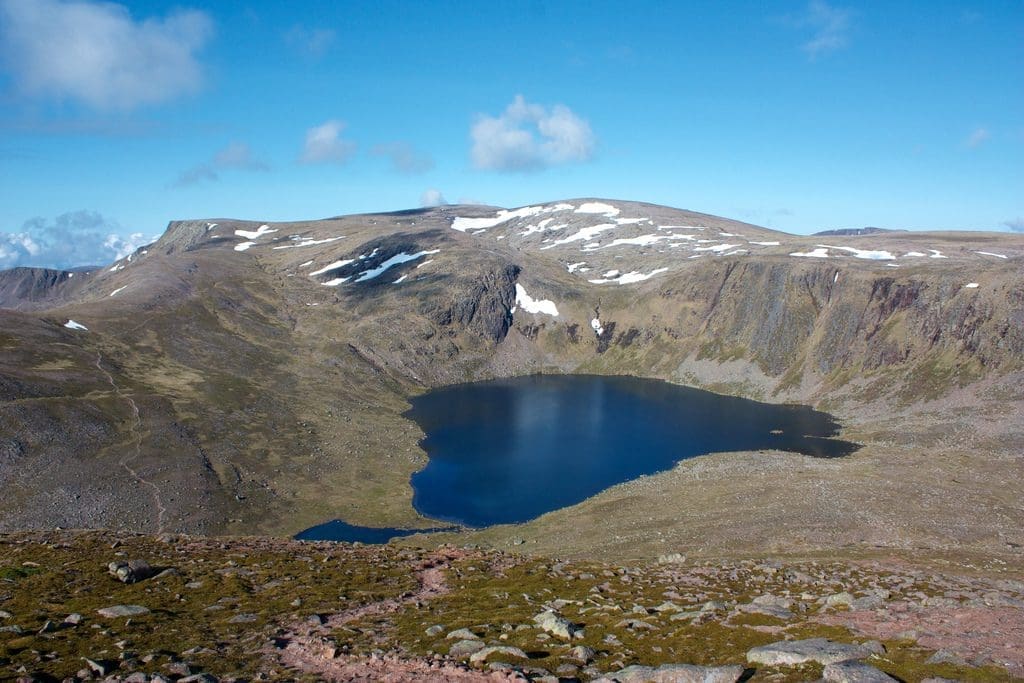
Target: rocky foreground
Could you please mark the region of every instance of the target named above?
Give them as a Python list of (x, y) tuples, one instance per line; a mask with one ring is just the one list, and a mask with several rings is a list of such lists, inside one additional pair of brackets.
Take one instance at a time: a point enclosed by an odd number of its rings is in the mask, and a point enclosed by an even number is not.
[(422, 549), (287, 541), (267, 538), (210, 538), (57, 531), (0, 536), (0, 679), (24, 681), (456, 680), (771, 681), (1010, 680), (1024, 678), (1024, 585), (1015, 569), (967, 567), (944, 575), (894, 559), (853, 562), (751, 560), (694, 563), (675, 553), (647, 565), (565, 562), (469, 548)]

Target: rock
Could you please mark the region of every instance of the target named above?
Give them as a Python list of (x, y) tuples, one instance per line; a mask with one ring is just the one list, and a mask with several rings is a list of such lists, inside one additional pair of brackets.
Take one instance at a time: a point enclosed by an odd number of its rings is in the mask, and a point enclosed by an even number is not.
[(785, 620), (793, 618), (795, 615), (789, 610), (778, 605), (749, 603), (751, 604), (740, 605), (736, 608), (739, 612), (753, 614), (760, 614)]
[(2, 610), (0, 610), (0, 619), (8, 619), (12, 618), (13, 615), (9, 612)]
[(445, 639), (469, 640), (474, 639), (479, 640), (479, 636), (466, 628), (461, 628), (448, 633)]
[(129, 675), (123, 679), (123, 683), (149, 683), (149, 676), (142, 672), (136, 672)]
[(569, 640), (583, 637), (583, 629), (575, 625), (563, 617), (549, 610), (536, 615), (533, 619), (536, 624), (544, 631), (562, 639)]
[(669, 554), (664, 554), (659, 556), (657, 560), (659, 564), (681, 564), (686, 562), (686, 557), (680, 553), (671, 553)]
[(207, 673), (201, 673), (178, 679), (177, 683), (218, 683), (219, 679)]
[(892, 683), (895, 679), (884, 672), (870, 665), (855, 661), (845, 661), (827, 665), (824, 669), (823, 679), (831, 683)]
[(567, 657), (572, 660), (578, 662), (582, 665), (588, 664), (593, 660), (596, 655), (596, 651), (589, 647), (581, 645), (579, 645), (572, 648), (568, 653)]
[(95, 660), (88, 658), (83, 658), (87, 665), (91, 673), (100, 676), (105, 676), (113, 669), (113, 665), (102, 660)]
[(70, 626), (77, 626), (82, 622), (83, 618), (82, 614), (76, 613), (71, 613), (63, 620), (63, 624)]
[(518, 648), (509, 646), (491, 646), (483, 648), (471, 655), (470, 660), (473, 663), (480, 663), (484, 662), (492, 655), (498, 654), (521, 659), (529, 659), (524, 651)]
[(868, 610), (880, 608), (884, 603), (884, 599), (876, 594), (854, 599), (850, 604), (850, 608), (854, 610)]
[(744, 667), (738, 665), (714, 667), (708, 667), (683, 664), (666, 664), (656, 668), (652, 667), (635, 665), (627, 667), (617, 672), (606, 675), (606, 680), (622, 683), (734, 683), (743, 675)]
[(963, 666), (967, 664), (965, 659), (954, 653), (944, 649), (940, 649), (933, 654), (926, 660), (925, 664), (950, 664), (958, 666)]
[(433, 637), (438, 635), (444, 631), (444, 627), (440, 624), (436, 624), (427, 628), (425, 631), (425, 635)]
[(833, 608), (841, 606), (850, 607), (853, 603), (855, 599), (849, 592), (841, 592), (827, 596), (825, 600), (825, 606)]
[(781, 641), (764, 646), (753, 648), (747, 652), (747, 661), (753, 664), (771, 665), (791, 665), (812, 662), (828, 665), (834, 663), (865, 658), (872, 654), (870, 650), (862, 646), (839, 643), (822, 638), (815, 638), (799, 641)]
[(6, 626), (0, 627), (0, 633), (12, 633), (16, 635), (22, 635), (26, 632), (18, 625), (10, 625)]
[(139, 616), (151, 612), (148, 608), (137, 605), (116, 605), (110, 607), (102, 608), (96, 611), (102, 616), (110, 618)]
[(794, 603), (792, 599), (770, 594), (765, 594), (756, 597), (752, 600), (752, 604), (761, 606), (776, 607), (789, 611)]
[(625, 619), (615, 624), (616, 628), (627, 628), (633, 630), (656, 630), (655, 626), (647, 622), (637, 619)]
[(449, 655), (453, 657), (459, 658), (474, 654), (484, 648), (484, 644), (481, 640), (475, 639), (460, 640), (451, 646), (449, 650)]
[(120, 581), (124, 583), (135, 583), (151, 577), (157, 572), (144, 560), (131, 560), (127, 562), (112, 562), (108, 564), (108, 572)]
[(243, 614), (238, 614), (228, 619), (228, 623), (252, 623), (258, 621), (258, 615), (251, 613), (241, 613)]

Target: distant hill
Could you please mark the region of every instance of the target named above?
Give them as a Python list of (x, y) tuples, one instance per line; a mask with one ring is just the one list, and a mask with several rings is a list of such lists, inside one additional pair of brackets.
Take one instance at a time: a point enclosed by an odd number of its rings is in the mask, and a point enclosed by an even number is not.
[(814, 236), (845, 236), (874, 235), (883, 233), (906, 232), (903, 230), (898, 230), (873, 227), (865, 227), (861, 228), (846, 228), (829, 230), (813, 233)]

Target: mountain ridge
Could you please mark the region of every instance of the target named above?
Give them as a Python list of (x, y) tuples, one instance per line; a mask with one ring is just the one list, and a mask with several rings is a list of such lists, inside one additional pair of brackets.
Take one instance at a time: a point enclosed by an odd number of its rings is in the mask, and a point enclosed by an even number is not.
[[(705, 471), (707, 496), (741, 488), (753, 505), (778, 511), (779, 543), (800, 545), (799, 532), (823, 513), (809, 501), (788, 500), (784, 483), (830, 476), (849, 485), (843, 505), (856, 505), (866, 484), (892, 490), (864, 468), (878, 467), (926, 487), (928, 504), (915, 512), (909, 499), (888, 513), (867, 502), (871, 514), (842, 519), (813, 543), (849, 537), (856, 543), (892, 542), (891, 528), (913, 525), (905, 544), (936, 537), (996, 551), (1021, 514), (1006, 505), (962, 514), (949, 488), (912, 464), (939, 446), (943, 475), (963, 477), (980, 496), (986, 477), (1005, 477), (1020, 437), (1012, 416), (1020, 414), (1024, 326), (1021, 273), (1024, 237), (994, 233), (901, 233), (874, 238), (795, 236), (717, 217), (639, 203), (588, 198), (506, 209), (461, 206), (282, 223), (220, 219), (175, 221), (157, 242), (78, 280), (73, 291), (55, 283), (46, 304), (34, 310), (0, 310), (0, 457), (13, 465), (0, 474), (13, 496), (0, 507), (3, 528), (98, 526), (157, 531), (156, 483), (168, 531), (291, 533), (335, 517), (367, 525), (433, 527), (412, 510), (408, 476), (425, 462), (418, 428), (402, 416), (410, 395), (444, 384), (537, 372), (634, 374), (770, 401), (811, 403), (840, 417), (846, 437), (867, 445), (859, 455), (829, 466), (766, 455), (708, 456), (517, 529), (491, 529), (476, 536), (498, 544), (514, 534), (588, 555), (633, 537), (631, 553), (656, 551), (655, 526), (626, 511), (570, 535), (578, 521), (627, 494), (639, 509), (670, 496), (668, 527), (683, 537), (708, 529), (722, 542), (762, 543), (737, 511), (688, 487), (690, 473)], [(771, 462), (770, 486), (759, 489), (743, 478)], [(699, 524), (687, 510), (709, 515)], [(64, 327), (71, 319), (87, 330)]]

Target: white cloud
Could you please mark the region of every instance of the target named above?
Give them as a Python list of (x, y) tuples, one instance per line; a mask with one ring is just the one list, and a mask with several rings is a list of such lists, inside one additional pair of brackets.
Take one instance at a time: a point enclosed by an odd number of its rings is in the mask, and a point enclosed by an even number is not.
[(434, 161), (431, 156), (415, 149), (410, 143), (402, 141), (396, 141), (375, 146), (372, 150), (372, 154), (379, 156), (386, 156), (391, 160), (392, 168), (396, 171), (403, 173), (414, 174), (427, 172), (434, 167)]
[(203, 69), (196, 56), (213, 34), (213, 23), (206, 13), (196, 10), (176, 10), (163, 17), (136, 21), (124, 5), (86, 0), (0, 0), (0, 59), (18, 88), (26, 95), (75, 100), (99, 110), (128, 110), (139, 106), (160, 103), (197, 90), (203, 82)]
[(306, 134), (303, 150), (299, 158), (300, 162), (305, 164), (324, 163), (344, 163), (355, 152), (356, 143), (340, 138), (341, 134), (347, 125), (343, 122), (336, 120), (330, 120), (322, 124), (309, 129)]
[(848, 35), (851, 27), (852, 13), (848, 10), (832, 6), (822, 0), (813, 0), (808, 6), (805, 14), (798, 23), (811, 29), (813, 33), (812, 38), (803, 44), (802, 48), (811, 60), (846, 47), (849, 41)]
[(1012, 219), (1004, 222), (1004, 225), (1011, 230), (1015, 232), (1024, 232), (1024, 217), (1017, 217), (1016, 219)]
[(420, 206), (425, 208), (443, 206), (448, 204), (441, 191), (435, 188), (429, 188), (421, 194), (420, 201)]
[(471, 153), (473, 163), (477, 168), (502, 171), (532, 171), (562, 164), (587, 161), (592, 157), (596, 143), (588, 122), (563, 105), (555, 105), (550, 108), (528, 102), (518, 94), (513, 101), (499, 117), (480, 115), (469, 131), (473, 142)]
[(318, 59), (324, 56), (334, 44), (336, 37), (336, 33), (333, 29), (323, 28), (315, 28), (311, 29), (301, 25), (294, 25), (284, 36), (286, 44), (313, 59)]
[(992, 137), (990, 131), (984, 127), (979, 127), (972, 131), (965, 141), (965, 143), (969, 148), (974, 149), (979, 147), (989, 140)]
[(172, 186), (183, 187), (199, 184), (203, 182), (219, 180), (220, 172), (227, 169), (254, 171), (268, 171), (270, 166), (255, 157), (250, 147), (246, 143), (234, 142), (216, 152), (210, 161), (198, 165), (183, 171)]
[(52, 221), (39, 217), (24, 222), (19, 233), (0, 233), (0, 268), (10, 268), (18, 266), (32, 266), (64, 269), (84, 265), (102, 265), (123, 258), (140, 247), (156, 240), (156, 236), (147, 237), (138, 232), (125, 236), (117, 223), (106, 219), (97, 212), (83, 210), (62, 214)]

